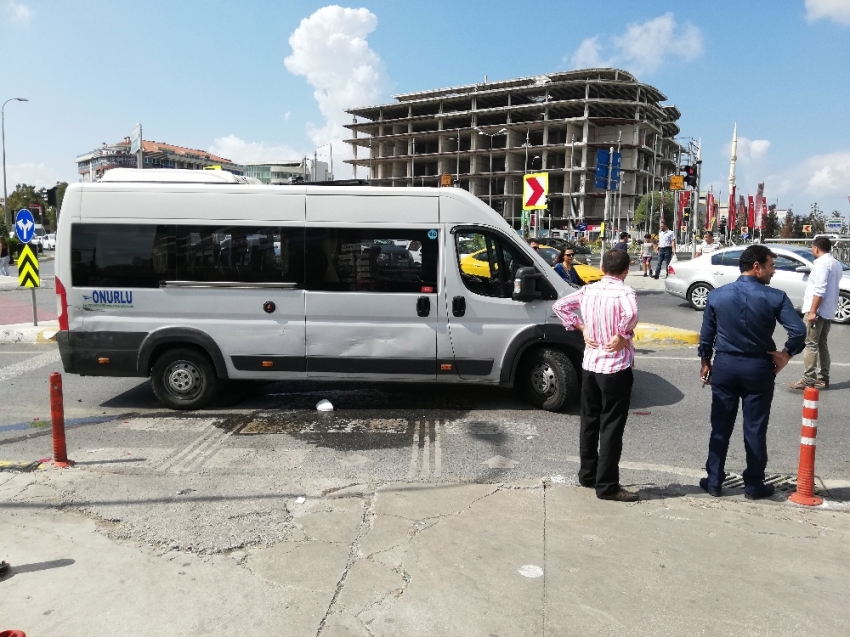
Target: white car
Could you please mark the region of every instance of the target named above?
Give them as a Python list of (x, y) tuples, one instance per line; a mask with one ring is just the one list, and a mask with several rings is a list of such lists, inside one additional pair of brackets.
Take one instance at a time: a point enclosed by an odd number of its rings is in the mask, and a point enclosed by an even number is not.
[(44, 236), (41, 241), (43, 249), (48, 250), (55, 250), (56, 244), (55, 233), (51, 233)]
[[(701, 311), (705, 309), (709, 291), (736, 280), (740, 275), (739, 258), (747, 246), (735, 246), (704, 255), (688, 261), (675, 261), (669, 266), (665, 286), (666, 291), (670, 294), (687, 300), (694, 309)], [(806, 287), (814, 258), (809, 248), (793, 246), (777, 246), (771, 245), (769, 249), (777, 255), (775, 260), (776, 272), (771, 281), (771, 286), (785, 291), (796, 309), (801, 312)], [(840, 286), (838, 309), (834, 321), (838, 323), (850, 323), (850, 266), (842, 264), (844, 271)]]

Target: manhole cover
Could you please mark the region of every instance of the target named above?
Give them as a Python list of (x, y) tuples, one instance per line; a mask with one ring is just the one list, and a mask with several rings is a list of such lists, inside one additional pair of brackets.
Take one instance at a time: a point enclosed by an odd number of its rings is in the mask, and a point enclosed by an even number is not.
[[(795, 476), (776, 474), (767, 474), (765, 478), (765, 484), (774, 485), (777, 491), (784, 492), (792, 492), (796, 491), (797, 485)], [(727, 477), (721, 487), (731, 489), (744, 489), (744, 480), (742, 476), (732, 473), (727, 473)]]

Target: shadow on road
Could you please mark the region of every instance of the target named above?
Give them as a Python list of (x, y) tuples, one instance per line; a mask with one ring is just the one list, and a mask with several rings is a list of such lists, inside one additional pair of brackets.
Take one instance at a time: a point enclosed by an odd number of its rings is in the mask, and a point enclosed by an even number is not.
[(630, 409), (644, 409), (653, 407), (668, 406), (676, 404), (683, 400), (684, 394), (674, 385), (657, 374), (638, 369), (634, 373), (634, 381)]

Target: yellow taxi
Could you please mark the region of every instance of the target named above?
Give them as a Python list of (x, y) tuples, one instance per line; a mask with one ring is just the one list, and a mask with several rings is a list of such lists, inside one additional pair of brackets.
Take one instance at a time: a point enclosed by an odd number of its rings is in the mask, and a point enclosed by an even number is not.
[[(579, 277), (587, 284), (593, 283), (600, 280), (604, 275), (600, 269), (587, 265), (579, 263), (574, 263), (573, 267), (576, 271)], [(553, 267), (555, 266), (557, 257), (560, 252), (558, 249), (547, 245), (541, 244), (538, 253), (543, 259)]]
[[(460, 260), (461, 269), (464, 273), (476, 276), (490, 278), (490, 270), (489, 261), (486, 249), (482, 249), (475, 252), (462, 256)], [(598, 281), (604, 276), (600, 269), (584, 264), (577, 263), (573, 266), (580, 278), (588, 284)], [(542, 244), (538, 252), (545, 261), (554, 267), (559, 250)]]

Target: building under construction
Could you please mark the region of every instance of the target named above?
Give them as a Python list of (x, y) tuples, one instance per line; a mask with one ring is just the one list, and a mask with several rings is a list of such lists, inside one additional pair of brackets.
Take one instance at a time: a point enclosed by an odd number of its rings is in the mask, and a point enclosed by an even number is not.
[(395, 103), (351, 109), (353, 138), (346, 141), (353, 146), (354, 158), (347, 162), (367, 171), (373, 186), (439, 186), (441, 174), (451, 174), (453, 183), (484, 199), (518, 228), (522, 207), (522, 174), (530, 172), (549, 172), (549, 207), (552, 227), (570, 227), (570, 221), (582, 220), (590, 224), (603, 221), (605, 190), (593, 186), (597, 149), (619, 148), (622, 153), (622, 182), (612, 201), (610, 220), (621, 219), (624, 228), (644, 192), (665, 187), (670, 174), (677, 173), (681, 147), (677, 144), (679, 109), (662, 103), (668, 99), (656, 87), (642, 83), (626, 71), (605, 68), (579, 70), (494, 82), (486, 82), (394, 96)]

